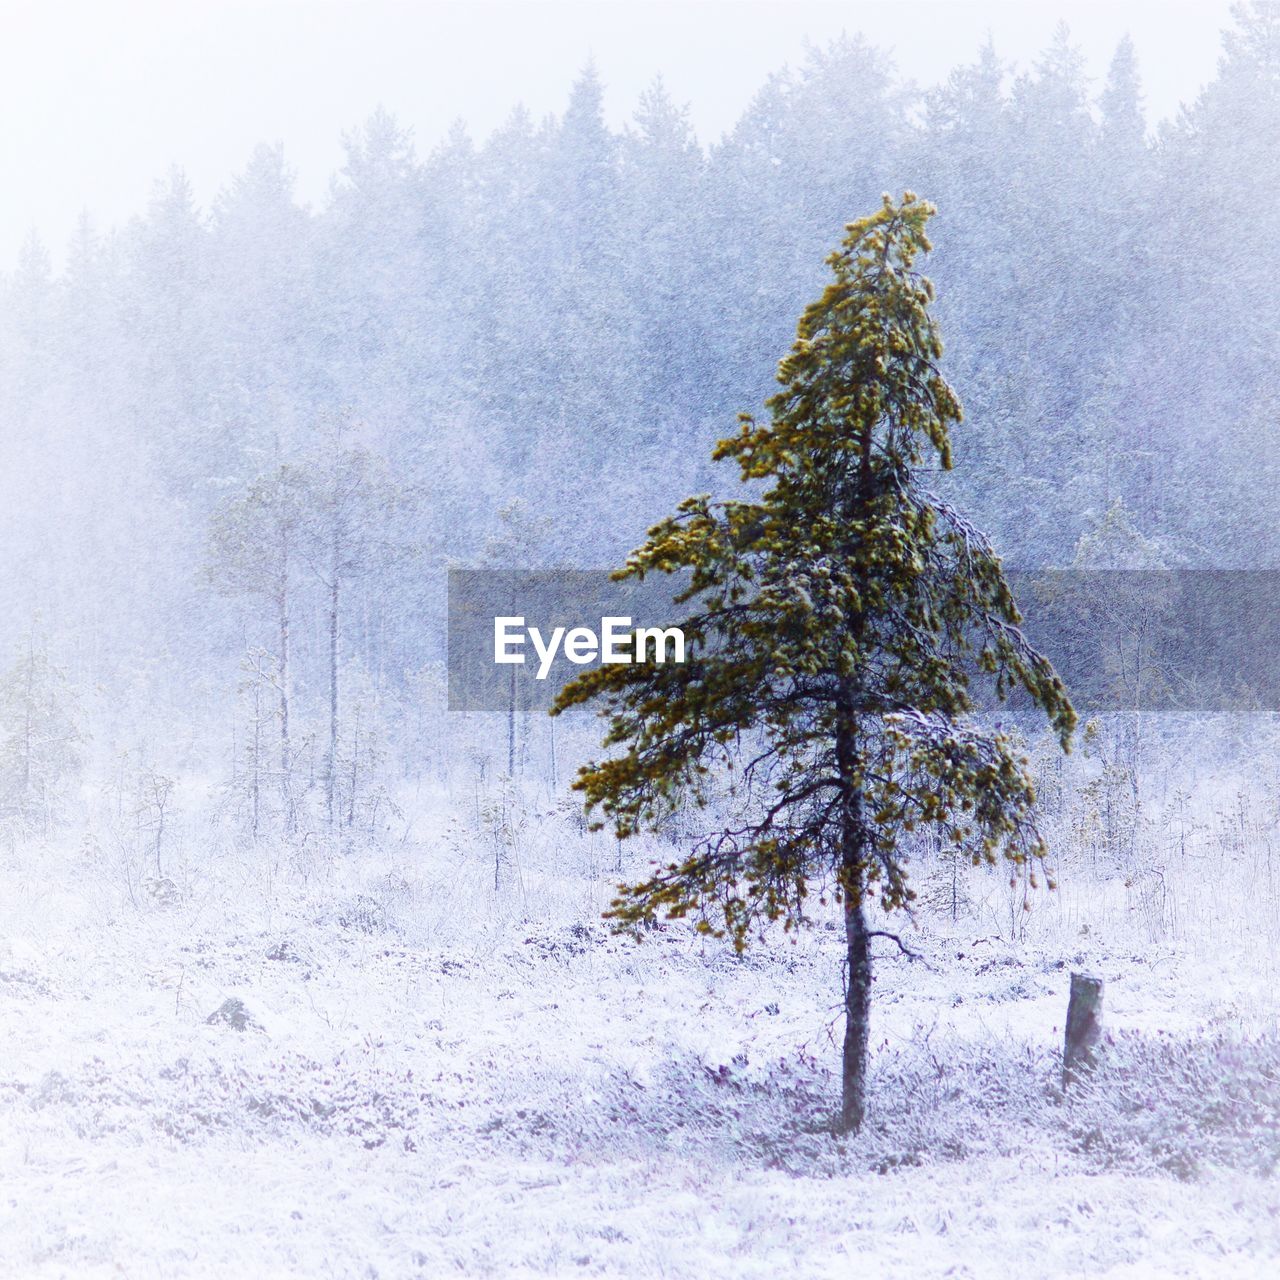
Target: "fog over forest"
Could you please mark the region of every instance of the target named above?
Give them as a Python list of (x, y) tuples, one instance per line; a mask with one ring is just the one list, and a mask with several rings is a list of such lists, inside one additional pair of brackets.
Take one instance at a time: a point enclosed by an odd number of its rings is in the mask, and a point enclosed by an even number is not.
[[(1246, 10), (1227, 34), (1218, 78), (1173, 122), (1145, 119), (1139, 50), (1120, 45), (1105, 83), (1092, 95), (1065, 28), (1030, 68), (1007, 67), (990, 42), (924, 96), (904, 93), (886, 56), (852, 36), (771, 77), (732, 132), (707, 151), (695, 144), (684, 109), (655, 82), (621, 135), (603, 126), (599, 79), (586, 67), (555, 120), (520, 114), (479, 144), (462, 129), (420, 146), (383, 110), (351, 131), (329, 203), (314, 212), (297, 207), (287, 156), (264, 144), (207, 209), (196, 207), (180, 169), (159, 177), (150, 206), (114, 232), (84, 220), (58, 277), (34, 236), (6, 276), (0, 349), (6, 646), (36, 627), (79, 689), (105, 689), (106, 714), (124, 717), (139, 699), (201, 735), (246, 641), (265, 643), (252, 605), (230, 605), (203, 580), (214, 513), (272, 467), (323, 451), (324, 422), (342, 415), (411, 499), (395, 533), (416, 548), (411, 570), (361, 575), (344, 655), (393, 687), (442, 655), (438, 577), (446, 563), (477, 564), (487, 539), (515, 538), (507, 565), (608, 567), (685, 493), (735, 482), (706, 468), (709, 445), (760, 404), (843, 226), (891, 192), (913, 189), (938, 205), (928, 272), (937, 285), (947, 370), (967, 409), (949, 490), (1014, 565), (1072, 565), (1086, 536), (1117, 506), (1161, 564), (1230, 567), (1277, 564), (1272, 451), (1280, 353), (1275, 326), (1280, 36), (1268, 12)], [(299, 613), (300, 680), (319, 637), (316, 608)], [(517, 501), (525, 528), (504, 532), (501, 514)]]
[[(681, 1203), (671, 1163), (710, 1168), (745, 1275), (848, 1265), (838, 1230), (805, 1218), (810, 1193), (839, 1222), (841, 1177), (942, 1197), (954, 1219), (876, 1199), (877, 1254), (904, 1213), (931, 1239), (916, 1276), (941, 1275), (945, 1234), (970, 1277), (1032, 1254), (1037, 1196), (1060, 1205), (1088, 1273), (1202, 1275), (1194, 1230), (1164, 1261), (1153, 1217), (1218, 1232), (1237, 1275), (1276, 1257), (1275, 979), (1280, 903), (1270, 860), (1280, 829), (1279, 743), (1271, 717), (1094, 718), (1064, 760), (1048, 734), (1026, 736), (1057, 893), (919, 844), (918, 966), (890, 945), (875, 999), (894, 1006), (872, 1073), (887, 1119), (857, 1146), (813, 1136), (831, 1101), (837, 913), (796, 954), (744, 962), (675, 931), (633, 952), (599, 921), (616, 885), (681, 845), (700, 819), (681, 808), (648, 845), (588, 830), (568, 781), (602, 736), (591, 716), (464, 715), (446, 709), (446, 580), (450, 568), (612, 569), (688, 494), (741, 497), (737, 468), (710, 455), (766, 398), (848, 223), (911, 191), (938, 207), (928, 229), (944, 373), (963, 404), (953, 466), (929, 481), (1015, 568), (1280, 570), (1280, 5), (1236, 6), (1214, 78), (1170, 120), (1145, 111), (1142, 48), (1122, 40), (1099, 84), (1065, 25), (1029, 65), (1012, 65), (980, 31), (943, 84), (909, 87), (885, 51), (850, 33), (764, 81), (731, 131), (704, 147), (682, 104), (655, 79), (621, 131), (607, 126), (600, 74), (588, 63), (547, 119), (516, 108), (491, 136), (419, 137), (382, 107), (349, 131), (327, 200), (302, 204), (286, 150), (264, 142), (206, 207), (176, 166), (125, 226), (101, 226), (90, 211), (56, 254), (34, 233), (0, 278), (0, 867), (10, 895), (0, 945), (0, 995), (13, 1000), (14, 1080), (0, 1080), (6, 1167), (23, 1177), (19, 1146), (69, 1179), (105, 1140), (122, 1163), (66, 1200), (33, 1180), (0, 1260), (5, 1275), (103, 1275), (137, 1257), (156, 1275), (726, 1274), (720, 1252), (680, 1254), (698, 1208)], [(1084, 963), (1116, 979), (1126, 1068), (1180, 1108), (1174, 1119), (1100, 1091), (1069, 1125), (1022, 1075), (1055, 1073), (1069, 970)], [(171, 1234), (179, 1198), (128, 1214), (136, 1187), (179, 1185), (200, 1158), (196, 1181), (257, 1222), (256, 1243), (211, 1220), (189, 1250)], [(1014, 1197), (994, 1253), (962, 1213), (965, 1160)], [(562, 1188), (578, 1243), (562, 1244), (527, 1194), (583, 1154), (603, 1182)], [(301, 1180), (308, 1153), (328, 1153), (332, 1186), (374, 1189), (341, 1239), (317, 1220), (343, 1211)], [(461, 1165), (494, 1170), (454, 1237), (443, 1200)], [(1096, 1233), (1077, 1206), (1097, 1177), (1115, 1178)], [(1177, 1131), (1208, 1080), (1223, 1082), (1227, 1102)], [(241, 1039), (206, 1017), (242, 999), (252, 1025)], [(1027, 1149), (1044, 1179), (1018, 1191), (1008, 1161)], [(241, 1187), (238, 1141), (272, 1171)], [(1166, 1031), (1187, 1037), (1174, 1067), (1150, 1046)], [(1022, 1275), (1077, 1274), (1052, 1250)], [(507, 1232), (496, 1206), (518, 1185), (517, 1225)], [(955, 1078), (955, 1120), (930, 1080)], [(1076, 1183), (1045, 1174), (1059, 1151)], [(598, 1234), (593, 1195), (619, 1234)], [(945, 1022), (967, 998), (974, 1023)], [(787, 1223), (753, 1240), (760, 1217)]]

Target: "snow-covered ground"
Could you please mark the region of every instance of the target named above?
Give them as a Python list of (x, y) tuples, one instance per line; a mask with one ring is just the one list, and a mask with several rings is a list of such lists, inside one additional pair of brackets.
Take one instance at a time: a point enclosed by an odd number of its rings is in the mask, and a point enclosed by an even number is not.
[[(463, 1275), (1057, 1277), (1262, 1276), (1280, 1272), (1280, 1185), (1275, 1178), (1275, 1008), (1269, 943), (1226, 921), (1212, 935), (1153, 942), (1099, 886), (1061, 889), (1017, 941), (995, 926), (925, 917), (905, 934), (919, 961), (885, 942), (876, 985), (873, 1116), (863, 1136), (843, 1143), (825, 1129), (836, 1099), (840, 935), (833, 925), (737, 957), (674, 926), (636, 943), (610, 936), (597, 918), (614, 878), (604, 842), (590, 874), (555, 875), (555, 842), (546, 839), (494, 894), (492, 866), (457, 840), (378, 857), (358, 852), (299, 868), (277, 850), (225, 852), (181, 880), (179, 902), (134, 903), (100, 852), (26, 847), (6, 855), (0, 922), (0, 1275), (26, 1277), (391, 1277)], [(1134, 1031), (1138, 1058), (1174, 1064), (1116, 1102), (1110, 1090), (1062, 1102), (1056, 1057), (1072, 968), (1103, 973), (1111, 1029)], [(1259, 1114), (1243, 1118), (1195, 1082), (1204, 1054), (1240, 1053), (1265, 1086)], [(248, 1025), (217, 1021), (208, 1016), (238, 999)]]

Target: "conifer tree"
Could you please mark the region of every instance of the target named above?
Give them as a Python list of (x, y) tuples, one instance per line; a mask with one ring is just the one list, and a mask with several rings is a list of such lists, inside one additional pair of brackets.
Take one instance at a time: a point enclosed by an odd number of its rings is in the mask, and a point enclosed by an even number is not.
[(864, 1117), (873, 931), (864, 904), (874, 894), (888, 911), (911, 903), (907, 858), (916, 830), (933, 828), (943, 845), (979, 862), (1005, 859), (1028, 872), (1045, 849), (1033, 821), (1034, 793), (1027, 766), (1006, 735), (986, 729), (972, 717), (971, 678), (983, 674), (1001, 695), (1019, 686), (1046, 715), (1065, 748), (1076, 721), (1061, 680), (1018, 630), (1019, 614), (995, 551), (982, 533), (925, 487), (926, 462), (951, 466), (950, 426), (962, 418), (959, 401), (939, 370), (941, 342), (929, 311), (933, 286), (914, 269), (934, 207), (910, 193), (849, 226), (841, 248), (827, 259), (835, 277), (800, 320), (796, 342), (780, 366), (768, 424), (743, 415), (739, 434), (720, 443), (714, 456), (736, 461), (752, 496), (721, 502), (695, 495), (655, 528), (616, 577), (688, 571), (685, 664), (604, 664), (565, 686), (552, 711), (598, 699), (611, 722), (604, 745), (622, 749), (581, 769), (575, 785), (624, 838), (660, 821), (682, 797), (705, 802), (721, 769), (729, 771), (743, 818), (714, 823), (683, 858), (622, 889), (609, 914), (621, 929), (691, 915), (702, 932), (730, 937), (739, 950), (768, 922), (801, 925), (813, 890), (832, 892), (843, 905), (847, 962), (840, 1130), (857, 1130)]
[(21, 653), (0, 679), (0, 817), (15, 819), (47, 834), (58, 814), (59, 806), (81, 766), (83, 738), (79, 729), (77, 700), (63, 672), (51, 661), (45, 644), (31, 631)]
[(302, 496), (300, 556), (324, 594), (329, 733), (324, 768), (324, 785), (327, 825), (331, 832), (337, 828), (337, 779), (340, 721), (341, 640), (351, 589), (359, 582), (377, 581), (386, 595), (390, 572), (409, 552), (409, 546), (395, 541), (391, 519), (407, 502), (407, 492), (390, 479), (384, 460), (358, 439), (364, 427), (348, 409), (324, 415), (316, 448), (300, 470)]
[(287, 832), (294, 830), (296, 796), (292, 782), (294, 755), (291, 745), (291, 641), (294, 600), (294, 568), (303, 534), (305, 478), (295, 467), (284, 464), (254, 480), (246, 493), (229, 500), (213, 514), (207, 571), (210, 580), (223, 594), (257, 596), (270, 602), (278, 644), (270, 662), (265, 661), (265, 654), (253, 661), (252, 667), (260, 683), (274, 685), (278, 700), (279, 778), (282, 811)]

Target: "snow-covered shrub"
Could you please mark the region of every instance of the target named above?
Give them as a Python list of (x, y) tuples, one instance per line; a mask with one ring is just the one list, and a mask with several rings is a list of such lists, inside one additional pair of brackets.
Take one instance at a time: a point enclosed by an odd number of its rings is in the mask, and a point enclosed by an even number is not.
[(540, 1131), (583, 1124), (603, 1146), (672, 1149), (814, 1176), (869, 1169), (885, 1174), (907, 1167), (1016, 1155), (1031, 1150), (1057, 1150), (1093, 1171), (1121, 1169), (1191, 1179), (1213, 1165), (1268, 1176), (1280, 1166), (1280, 1039), (1213, 1035), (1190, 1038), (1128, 1034), (1113, 1038), (1095, 1074), (1064, 1097), (1060, 1088), (1061, 1058), (1055, 1047), (1007, 1040), (916, 1039), (880, 1050), (871, 1061), (871, 1106), (866, 1126), (855, 1139), (835, 1139), (830, 1127), (840, 1089), (830, 1067), (803, 1054), (758, 1067), (739, 1061), (720, 1064), (686, 1056), (674, 1058), (647, 1081), (617, 1072), (603, 1089), (593, 1119), (539, 1115)]
[(1094, 1073), (1063, 1098), (1059, 1086), (1060, 1056), (1055, 1047), (1000, 1041), (963, 1042), (951, 1038), (935, 1048), (927, 1036), (876, 1056), (872, 1080), (874, 1109), (858, 1144), (874, 1167), (886, 1168), (1061, 1145), (1094, 1170), (1162, 1171), (1188, 1180), (1210, 1166), (1228, 1167), (1266, 1176), (1280, 1167), (1280, 1038), (1215, 1034), (1180, 1037), (1126, 1033), (1111, 1037)]
[(1194, 1038), (1130, 1033), (1112, 1037), (1095, 1073), (1077, 1089), (1069, 1103), (1072, 1146), (1105, 1168), (1160, 1169), (1185, 1179), (1194, 1177), (1207, 1165), (1227, 1166), (1266, 1176), (1280, 1167), (1280, 1036), (1246, 1038), (1222, 1033)]
[(718, 1163), (744, 1163), (794, 1172), (841, 1172), (842, 1165), (829, 1130), (837, 1083), (826, 1068), (802, 1053), (756, 1069), (740, 1057), (729, 1063), (677, 1051), (647, 1071), (613, 1069), (601, 1076), (543, 1082), (541, 1096), (527, 1105), (519, 1099), (489, 1120), (485, 1130), (491, 1141), (501, 1140), (524, 1155), (544, 1155), (550, 1148), (566, 1158), (607, 1157), (651, 1158), (658, 1151)]
[(1056, 1125), (1052, 1083), (1060, 1066), (1055, 1053), (1041, 1046), (1004, 1040), (969, 1041), (950, 1038), (935, 1044), (931, 1035), (921, 1035), (899, 1047), (883, 1049), (873, 1060), (871, 1078), (873, 1106), (858, 1145), (864, 1162), (884, 1173), (901, 1166), (965, 1159), (981, 1155), (1004, 1155), (1027, 1146), (1029, 1136)]
[(337, 924), (343, 928), (355, 930), (367, 934), (382, 932), (388, 928), (387, 912), (385, 906), (375, 898), (363, 893), (354, 896), (351, 900), (340, 907), (336, 917)]

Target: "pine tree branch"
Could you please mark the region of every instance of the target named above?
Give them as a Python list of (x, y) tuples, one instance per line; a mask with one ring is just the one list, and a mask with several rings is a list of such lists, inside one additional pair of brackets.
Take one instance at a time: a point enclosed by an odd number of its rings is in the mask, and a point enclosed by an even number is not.
[(890, 932), (877, 930), (867, 932), (867, 938), (885, 938), (894, 942), (904, 956), (913, 961), (924, 961), (925, 957), (919, 953), (912, 950), (906, 945), (898, 935)]

